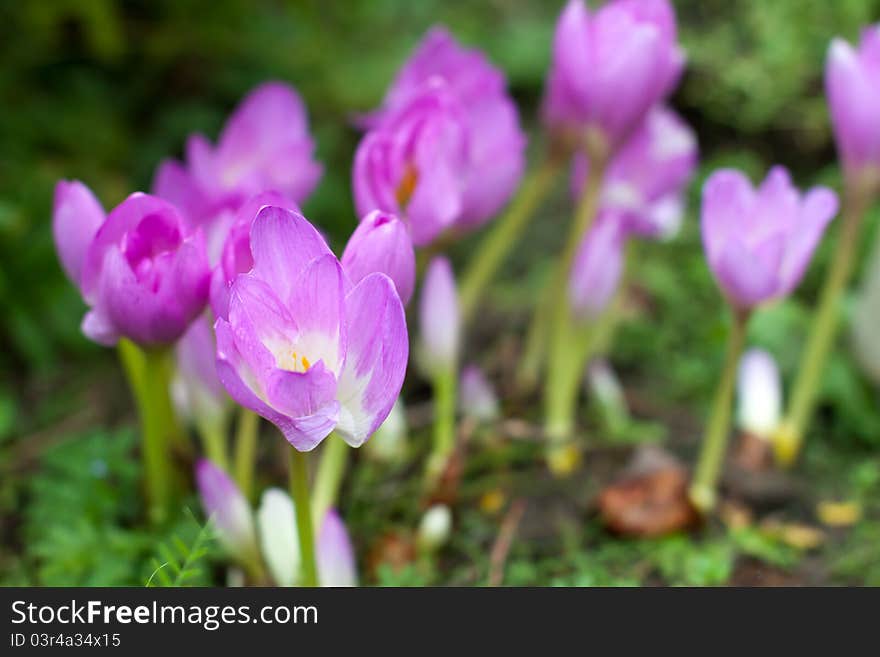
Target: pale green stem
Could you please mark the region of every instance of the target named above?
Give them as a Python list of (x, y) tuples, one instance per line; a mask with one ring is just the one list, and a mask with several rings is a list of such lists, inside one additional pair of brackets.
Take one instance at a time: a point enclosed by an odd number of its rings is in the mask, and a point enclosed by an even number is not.
[(137, 404), (142, 432), (142, 453), (148, 516), (151, 522), (159, 524), (167, 520), (173, 498), (173, 480), (172, 445), (176, 442), (185, 442), (184, 433), (175, 415), (169, 394), (171, 374), (173, 370), (171, 350), (157, 350), (145, 351), (129, 340), (123, 339), (119, 341), (118, 350)]
[(235, 481), (246, 498), (251, 499), (260, 417), (251, 411), (243, 407), (240, 410), (235, 440), (235, 448), (233, 470)]
[(574, 338), (576, 321), (569, 303), (568, 285), (575, 256), (585, 236), (590, 229), (598, 210), (604, 176), (605, 160), (601, 158), (591, 158), (588, 176), (576, 210), (575, 216), (560, 260), (551, 291), (554, 296), (552, 306), (549, 310), (549, 335), (548, 368), (545, 381), (544, 398), (546, 414), (545, 428), (551, 441), (569, 437), (572, 426), (564, 426), (557, 414), (565, 405), (565, 400), (555, 398), (565, 394), (567, 383), (572, 375), (572, 359), (569, 350)]
[(456, 367), (440, 368), (435, 374), (433, 380), (433, 407), (434, 411), (433, 424), (433, 447), (427, 463), (429, 484), (433, 482), (441, 473), (455, 447), (456, 425), (456, 410), (457, 376)]
[(296, 449), (291, 447), (289, 451), (290, 455), (289, 467), (290, 487), (290, 493), (295, 505), (295, 510), (302, 571), (301, 576), (302, 585), (312, 587), (319, 585), (315, 557), (314, 527), (312, 519), (311, 505), (309, 497), (307, 459), (306, 453), (300, 452)]
[(563, 338), (557, 336), (557, 340), (551, 345), (551, 360), (557, 363), (553, 378), (548, 377), (545, 390), (546, 415), (545, 422), (545, 433), (552, 440), (564, 440), (572, 435), (574, 429), (578, 396), (586, 365), (593, 351), (595, 344), (597, 326), (581, 326), (571, 323)]
[(806, 428), (812, 417), (826, 362), (832, 347), (837, 330), (841, 301), (854, 267), (858, 250), (861, 225), (872, 196), (870, 186), (857, 186), (848, 193), (842, 220), (841, 230), (831, 264), (821, 294), (818, 308), (814, 316), (807, 342), (801, 359), (797, 377), (793, 386), (786, 418), (777, 433), (775, 444), (777, 456), (781, 463), (788, 465), (794, 462), (802, 445)]
[(558, 174), (564, 161), (555, 151), (549, 150), (537, 168), (529, 174), (521, 186), (516, 197), (505, 214), (494, 222), (490, 231), (479, 246), (468, 267), (460, 278), (459, 296), (463, 323), (467, 323), (477, 308), (477, 304), (485, 288), (505, 258), (518, 240), (540, 202), (545, 198)]
[(228, 471), (229, 466), (226, 443), (226, 422), (221, 419), (198, 419), (196, 422), (196, 427), (202, 442), (204, 452), (207, 458), (224, 470)]
[(345, 471), (350, 446), (337, 434), (331, 434), (324, 442), (320, 462), (314, 483), (312, 499), (313, 516), (321, 523), (326, 512), (337, 504), (339, 492)]
[(749, 315), (747, 311), (735, 311), (728, 341), (727, 353), (722, 374), (717, 387), (689, 494), (692, 503), (701, 513), (707, 513), (714, 508), (716, 501), (716, 489), (727, 448), (728, 435), (730, 430), (731, 410), (739, 362), (745, 341), (747, 324)]

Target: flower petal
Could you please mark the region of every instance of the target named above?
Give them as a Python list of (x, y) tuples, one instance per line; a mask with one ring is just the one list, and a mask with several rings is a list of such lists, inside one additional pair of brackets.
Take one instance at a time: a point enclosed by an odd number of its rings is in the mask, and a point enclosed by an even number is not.
[(751, 183), (741, 172), (731, 169), (721, 169), (710, 175), (703, 188), (701, 219), (701, 229), (704, 248), (710, 263), (716, 262), (720, 257), (725, 244), (729, 236), (735, 234), (745, 221), (754, 202), (754, 193)]
[(281, 586), (295, 586), (300, 580), (301, 559), (296, 524), (294, 503), (286, 492), (278, 488), (269, 488), (263, 493), (257, 515), (257, 525), (264, 559), (276, 585)]
[(394, 215), (379, 211), (375, 211), (363, 218), (349, 240), (341, 259), (342, 266), (353, 284), (357, 284), (370, 273), (379, 272), (386, 274), (391, 278), (402, 301), (406, 305), (412, 294), (415, 284), (415, 253), (406, 226)]
[(250, 241), (254, 260), (253, 274), (267, 283), (276, 293), (280, 299), (288, 299), (295, 283), (308, 264), (316, 258), (331, 253), (324, 239), (303, 216), (288, 209), (272, 206), (262, 207), (257, 215), (251, 229)]
[(56, 184), (55, 191), (52, 224), (53, 235), (61, 264), (68, 277), (75, 285), (80, 286), (81, 272), (89, 246), (105, 219), (105, 213), (101, 205), (92, 192), (82, 182), (61, 180)]
[(219, 541), (232, 556), (246, 562), (251, 562), (258, 553), (256, 539), (256, 533), (250, 508), (247, 501), (230, 477), (221, 469), (206, 459), (200, 459), (196, 466), (196, 482), (205, 513), (214, 524)]
[(354, 552), (349, 536), (344, 524), (336, 511), (330, 508), (324, 516), (317, 538), (316, 554), (320, 585), (326, 587), (349, 587), (357, 585), (357, 576)]
[(352, 447), (360, 446), (371, 436), (388, 415), (399, 394), (404, 379), (408, 357), (408, 340), (404, 310), (391, 279), (379, 272), (366, 276), (345, 298), (347, 330), (349, 339), (345, 363), (339, 379), (338, 396), (341, 406), (337, 431)]

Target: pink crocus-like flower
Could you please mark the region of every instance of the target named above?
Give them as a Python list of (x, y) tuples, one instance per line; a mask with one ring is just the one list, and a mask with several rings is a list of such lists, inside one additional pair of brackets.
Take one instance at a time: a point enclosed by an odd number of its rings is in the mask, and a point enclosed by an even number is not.
[(244, 496), (231, 478), (220, 468), (206, 459), (202, 459), (197, 463), (195, 471), (197, 487), (205, 513), (214, 524), (219, 542), (230, 555), (246, 563), (259, 559), (259, 551), (257, 545), (257, 534), (250, 506)]
[[(300, 583), (301, 557), (299, 547), (294, 503), (285, 491), (272, 487), (263, 493), (257, 517), (261, 546), (265, 562), (276, 584), (282, 586), (294, 586)], [(348, 533), (342, 520), (334, 509), (329, 509), (322, 520), (315, 547), (320, 586), (332, 587), (357, 586), (357, 575), (354, 553)]]
[(281, 207), (268, 206), (260, 209), (250, 229), (251, 272), (238, 275), (231, 286), (227, 318), (220, 317), (216, 323), (218, 375), (233, 399), (277, 425), (296, 450), (310, 451), (334, 429), (352, 446), (360, 446), (386, 418), (403, 383), (408, 355), (408, 341), (403, 307), (392, 280), (382, 272), (368, 275), (355, 285), (314, 227), (300, 214)]
[(825, 75), (827, 94), (836, 141), (844, 166), (848, 173), (855, 174), (869, 167), (875, 170), (874, 176), (880, 178), (880, 80), (880, 23), (864, 29), (858, 50), (842, 39), (833, 39), (828, 52)]
[(613, 297), (618, 287), (623, 269), (624, 249), (626, 238), (622, 220), (614, 212), (606, 212), (599, 215), (595, 224), (587, 234), (576, 254), (568, 289), (571, 307), (577, 317), (585, 321), (594, 320), (603, 312)]
[(777, 166), (771, 169), (761, 186), (755, 190), (745, 175), (735, 170), (718, 170), (710, 176), (703, 188), (701, 222), (703, 245), (710, 268), (728, 300), (737, 308), (748, 309), (762, 302), (787, 295), (798, 285), (827, 225), (837, 212), (838, 202), (836, 194), (825, 187), (815, 187), (802, 194), (793, 186), (786, 168)]
[[(680, 226), (684, 211), (684, 191), (693, 174), (697, 164), (697, 141), (693, 130), (672, 110), (664, 106), (657, 106), (649, 112), (640, 126), (614, 157), (605, 175), (601, 205), (602, 210), (614, 211), (623, 223), (624, 232), (649, 237), (672, 237)], [(572, 173), (572, 190), (576, 198), (580, 196), (586, 178), (589, 174), (587, 157), (580, 152), (575, 158)]]
[(363, 218), (349, 240), (341, 258), (342, 265), (354, 284), (374, 272), (383, 272), (392, 279), (402, 302), (406, 305), (411, 297), (415, 286), (416, 268), (414, 249), (406, 227), (398, 218), (391, 214), (379, 211), (375, 211)]
[(626, 140), (652, 106), (669, 94), (679, 79), (684, 63), (684, 55), (677, 43), (674, 9), (668, 0), (615, 0), (591, 12), (581, 0), (569, 0), (558, 21), (554, 38), (552, 64), (548, 77), (543, 110), (545, 121), (554, 128), (580, 135), (587, 130), (596, 131), (611, 149)]
[(371, 129), (358, 148), (353, 175), (356, 206), (362, 216), (375, 209), (392, 212), (408, 221), (416, 246), (427, 245), (448, 229), (467, 230), (480, 225), (496, 214), (514, 191), (524, 169), (525, 138), (520, 128), (516, 108), (506, 91), (504, 77), (480, 52), (463, 48), (443, 28), (433, 28), (393, 82), (382, 106), (362, 123)]
[(214, 424), (223, 420), (231, 408), (231, 400), (217, 377), (215, 361), (216, 348), (212, 324), (204, 312), (191, 325), (174, 347), (176, 366), (175, 376), (172, 382), (172, 397), (179, 414), (193, 421)]
[(424, 363), (429, 372), (434, 373), (452, 370), (456, 365), (461, 339), (461, 324), (457, 290), (453, 271), (450, 262), (445, 257), (436, 257), (429, 263), (422, 287), (419, 308), (422, 356)]
[(315, 144), (309, 132), (308, 120), (303, 102), (293, 88), (281, 82), (267, 82), (252, 90), (233, 112), (220, 134), (216, 146), (200, 135), (191, 135), (186, 146), (186, 163), (168, 159), (160, 164), (153, 183), (154, 193), (178, 206), (191, 223), (203, 226), (206, 231), (211, 259), (213, 263), (237, 212), (248, 199), (267, 190), (275, 190), (290, 204), (301, 203), (311, 193), (321, 176), (322, 168), (314, 159)]
[(87, 337), (101, 344), (112, 345), (121, 337), (126, 337), (142, 345), (166, 345), (175, 342), (206, 305), (210, 272), (202, 233), (191, 229), (172, 205), (156, 197), (140, 193), (132, 194), (105, 217), (100, 204), (82, 183), (61, 181), (56, 188), (53, 222), (53, 232), (60, 258), (67, 274), (80, 290), (90, 309), (83, 321), (82, 328)]
[(316, 554), (320, 585), (327, 587), (351, 587), (357, 585), (357, 575), (354, 551), (346, 528), (340, 516), (334, 509), (330, 509), (325, 514), (317, 537)]

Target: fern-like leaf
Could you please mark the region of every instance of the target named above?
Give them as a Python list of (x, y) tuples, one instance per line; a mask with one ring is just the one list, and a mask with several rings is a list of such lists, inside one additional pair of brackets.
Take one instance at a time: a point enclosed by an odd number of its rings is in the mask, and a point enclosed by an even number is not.
[(191, 585), (204, 574), (202, 568), (201, 563), (209, 552), (210, 542), (214, 539), (210, 521), (202, 526), (187, 507), (186, 512), (192, 524), (198, 531), (194, 539), (189, 543), (182, 539), (178, 534), (174, 534), (168, 541), (161, 543), (157, 549), (158, 557), (152, 558), (153, 572), (145, 583), (145, 587), (179, 587)]

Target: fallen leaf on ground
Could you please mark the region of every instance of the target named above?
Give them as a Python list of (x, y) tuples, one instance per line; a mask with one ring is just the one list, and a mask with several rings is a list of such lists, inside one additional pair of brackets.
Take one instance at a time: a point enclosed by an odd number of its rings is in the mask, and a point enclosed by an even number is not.
[(623, 477), (605, 488), (599, 496), (598, 504), (602, 520), (610, 529), (620, 534), (645, 537), (657, 536), (683, 529), (692, 525), (698, 520), (698, 515), (689, 500), (687, 493), (689, 479), (686, 471), (672, 456), (653, 447), (650, 452), (637, 453)]

